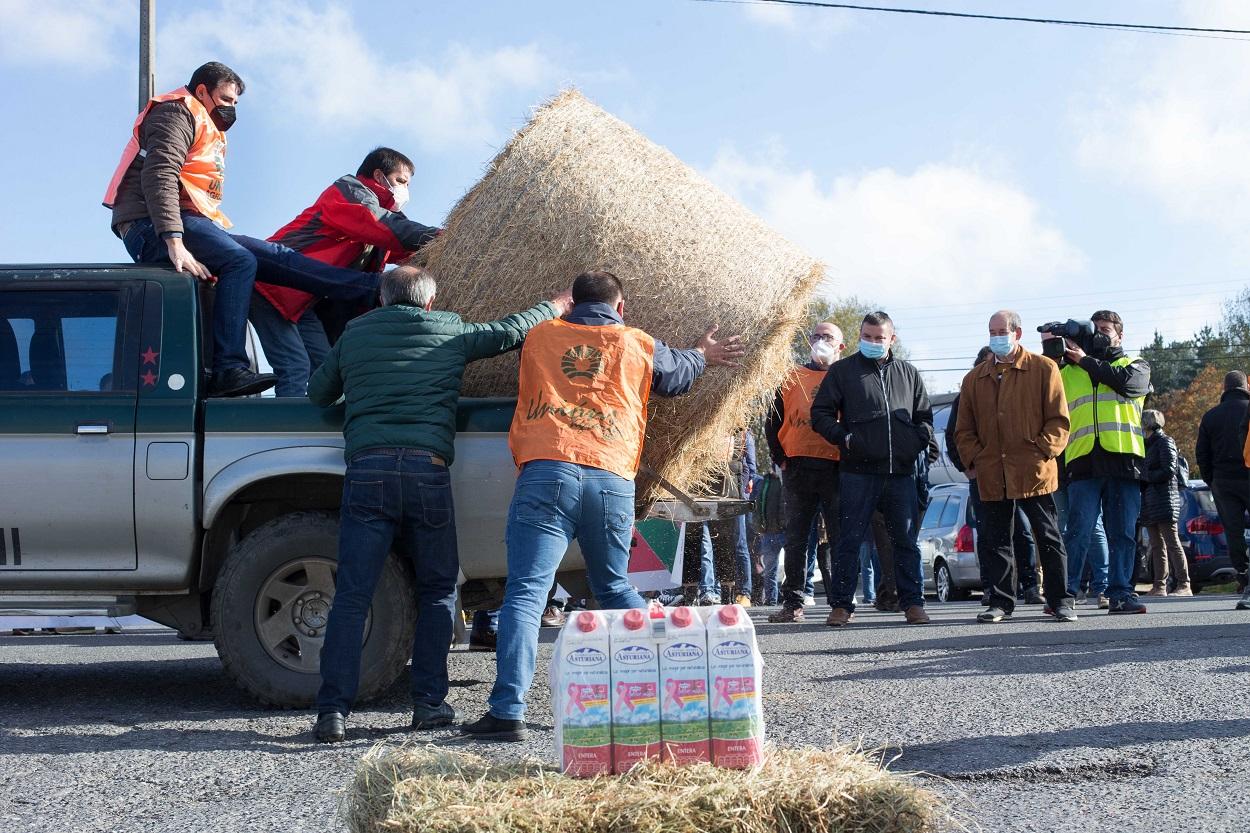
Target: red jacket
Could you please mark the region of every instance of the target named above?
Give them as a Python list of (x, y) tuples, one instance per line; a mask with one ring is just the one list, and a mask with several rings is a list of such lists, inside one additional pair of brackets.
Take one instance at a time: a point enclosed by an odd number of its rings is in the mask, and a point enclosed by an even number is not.
[[(268, 239), (328, 264), (365, 271), (381, 271), (385, 264), (406, 258), (437, 235), (440, 230), (411, 221), (402, 213), (394, 210), (394, 200), (389, 190), (372, 179), (348, 175), (342, 177), (324, 191), (313, 204)], [(254, 287), (288, 320), (296, 322), (319, 298), (299, 290), (257, 282)]]

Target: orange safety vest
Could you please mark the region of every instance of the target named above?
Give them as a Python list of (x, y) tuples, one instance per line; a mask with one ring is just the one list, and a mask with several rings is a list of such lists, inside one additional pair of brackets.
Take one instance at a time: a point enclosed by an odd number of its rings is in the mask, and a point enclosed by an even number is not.
[(103, 202), (106, 207), (113, 208), (122, 179), (136, 156), (144, 152), (139, 143), (140, 127), (147, 114), (155, 104), (171, 101), (182, 101), (192, 114), (195, 124), (195, 136), (179, 175), (181, 185), (192, 205), (198, 212), (224, 228), (229, 228), (233, 225), (220, 209), (223, 194), (226, 146), (226, 135), (216, 128), (207, 110), (186, 88), (186, 86), (151, 99), (135, 121), (131, 137), (124, 150), (120, 161), (109, 183)]
[(783, 411), (783, 422), (777, 436), (787, 457), (810, 457), (836, 461), (840, 459), (840, 450), (814, 431), (811, 426), (811, 404), (826, 372), (803, 367), (794, 369), (781, 388)]
[(637, 472), (643, 447), (654, 357), (654, 339), (640, 330), (622, 325), (589, 326), (554, 319), (538, 324), (528, 334), (522, 351), (517, 405), (509, 433), (509, 445), (517, 467), (533, 460), (556, 460), (599, 468), (632, 480)]

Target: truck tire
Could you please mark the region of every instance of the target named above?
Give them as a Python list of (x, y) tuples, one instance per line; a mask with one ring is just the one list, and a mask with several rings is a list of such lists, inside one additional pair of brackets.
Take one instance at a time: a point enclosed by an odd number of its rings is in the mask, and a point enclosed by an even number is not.
[[(232, 547), (217, 578), (211, 602), (211, 620), (218, 654), (228, 675), (243, 689), (265, 704), (287, 708), (311, 707), (320, 684), (319, 659), (333, 593), (337, 565), (338, 517), (324, 512), (298, 512), (270, 520)], [(366, 624), (358, 702), (377, 696), (391, 686), (403, 672), (411, 653), (416, 615), (413, 578), (405, 565), (392, 553), (384, 567)]]

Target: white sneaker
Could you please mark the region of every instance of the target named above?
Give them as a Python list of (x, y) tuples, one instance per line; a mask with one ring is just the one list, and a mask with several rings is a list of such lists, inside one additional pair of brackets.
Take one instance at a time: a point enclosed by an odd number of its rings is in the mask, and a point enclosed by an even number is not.
[(721, 604), (721, 598), (719, 594), (711, 592), (705, 592), (700, 594), (697, 600), (697, 606), (708, 606)]
[(1250, 610), (1250, 586), (1249, 585), (1234, 608), (1237, 610)]
[(1011, 618), (1012, 614), (999, 607), (990, 607), (977, 616), (977, 622), (984, 623), (998, 623)]
[(809, 594), (804, 594), (802, 598), (802, 603), (804, 607), (811, 607), (816, 605), (816, 601), (813, 595)]
[(656, 596), (656, 600), (663, 606), (668, 607), (680, 606), (685, 603), (684, 596), (681, 588), (674, 588), (662, 591)]

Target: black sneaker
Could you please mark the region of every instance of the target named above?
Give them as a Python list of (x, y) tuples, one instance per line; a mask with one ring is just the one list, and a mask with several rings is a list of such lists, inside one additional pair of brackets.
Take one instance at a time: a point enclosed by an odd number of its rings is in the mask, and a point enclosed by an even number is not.
[(1077, 615), (1073, 607), (1066, 605), (1061, 605), (1055, 609), (1047, 608), (1047, 612), (1054, 617), (1056, 621), (1063, 623), (1069, 623), (1078, 621)]
[(337, 712), (328, 712), (318, 716), (314, 728), (314, 734), (317, 741), (321, 743), (330, 743), (343, 741), (345, 737), (345, 717)]
[(528, 736), (528, 728), (523, 720), (508, 720), (497, 718), (488, 712), (480, 719), (472, 723), (463, 723), (460, 728), (463, 735), (473, 739), (510, 741), (515, 742), (525, 740)]
[(1026, 605), (1040, 605), (1044, 604), (1044, 599), (1040, 593), (1035, 589), (1025, 592), (1023, 601)]
[(214, 372), (210, 379), (207, 390), (207, 396), (211, 398), (224, 398), (246, 396), (260, 393), (275, 386), (278, 378), (273, 374), (262, 374), (254, 373), (250, 369), (238, 367)]
[(1147, 612), (1147, 607), (1139, 601), (1135, 595), (1122, 600), (1110, 603), (1109, 608), (1109, 614), (1142, 614)]
[(445, 702), (432, 707), (422, 704), (414, 705), (411, 727), (414, 731), (431, 729), (444, 727), (452, 725), (458, 720), (458, 715), (454, 708)]

